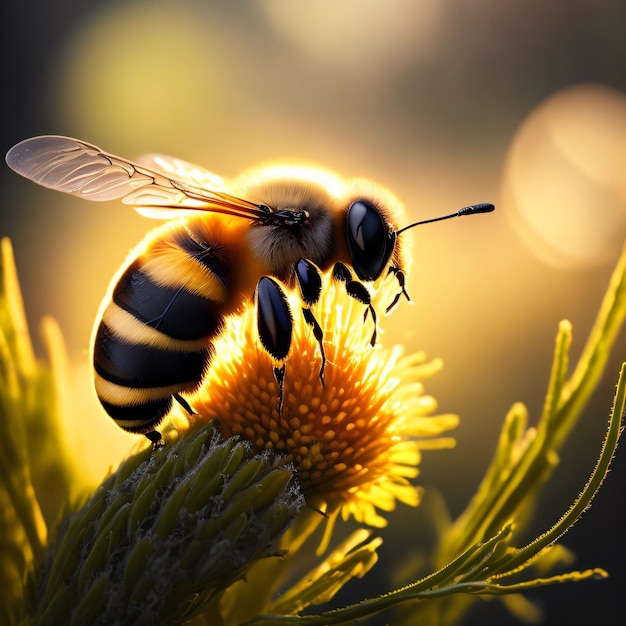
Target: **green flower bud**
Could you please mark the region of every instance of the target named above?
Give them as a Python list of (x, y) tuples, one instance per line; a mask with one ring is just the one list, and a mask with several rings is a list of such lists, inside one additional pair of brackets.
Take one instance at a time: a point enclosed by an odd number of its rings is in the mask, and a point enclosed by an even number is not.
[(278, 541), (304, 502), (293, 477), (293, 471), (284, 461), (267, 453), (253, 455), (248, 444), (233, 438), (223, 442), (213, 422), (148, 455), (143, 451), (126, 460), (115, 474), (109, 476), (88, 502), (61, 527), (58, 540), (43, 568), (40, 599), (33, 624), (174, 624), (193, 617), (212, 598), (240, 578), (252, 563), (261, 558), (277, 554)]

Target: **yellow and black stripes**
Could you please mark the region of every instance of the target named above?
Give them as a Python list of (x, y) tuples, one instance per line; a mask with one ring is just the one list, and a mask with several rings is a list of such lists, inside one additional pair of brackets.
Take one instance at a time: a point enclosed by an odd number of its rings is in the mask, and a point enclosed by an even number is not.
[(217, 250), (197, 242), (185, 227), (180, 225), (163, 238), (155, 241), (124, 270), (112, 292), (111, 300), (104, 310), (95, 338), (93, 358), (96, 391), (105, 410), (123, 428), (132, 432), (151, 432), (171, 408), (173, 395), (196, 389), (209, 366), (213, 353), (212, 340), (223, 328), (224, 319), (221, 310), (229, 280), (228, 265)]
[[(184, 274), (177, 276), (182, 284), (171, 286), (159, 285), (147, 270), (143, 269), (141, 259), (130, 266), (122, 276), (113, 292), (113, 302), (144, 324), (157, 330), (175, 339), (187, 340), (196, 339), (212, 334), (221, 316), (217, 309), (215, 300), (190, 292), (190, 282)], [(182, 250), (179, 254), (185, 254)], [(202, 268), (206, 272), (208, 268)]]

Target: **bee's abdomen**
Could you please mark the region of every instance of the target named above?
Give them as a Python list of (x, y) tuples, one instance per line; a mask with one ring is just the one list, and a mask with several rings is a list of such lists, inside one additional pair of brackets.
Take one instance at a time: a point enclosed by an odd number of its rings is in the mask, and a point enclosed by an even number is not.
[(102, 322), (96, 337), (96, 349), (94, 355), (94, 366), (97, 373), (111, 383), (133, 389), (156, 388), (174, 385), (184, 385), (198, 380), (202, 375), (210, 358), (209, 347), (195, 350), (181, 351), (127, 342), (123, 336), (116, 336), (115, 331)]
[[(190, 392), (198, 387), (211, 361), (213, 350), (212, 341), (224, 326), (221, 305), (226, 276), (216, 276), (206, 264), (195, 263), (193, 276), (188, 272), (171, 273), (169, 265), (154, 263), (154, 257), (146, 256), (136, 261), (126, 269), (113, 290), (112, 300), (106, 308), (96, 334), (93, 355), (96, 391), (105, 410), (123, 429), (133, 432), (147, 432), (153, 430), (171, 408), (173, 396), (181, 392)], [(184, 265), (194, 261), (188, 250), (178, 248), (177, 252)], [(202, 292), (196, 286), (204, 276)]]
[(113, 293), (113, 302), (144, 324), (158, 330), (171, 338), (184, 340), (197, 339), (214, 333), (216, 327), (221, 323), (222, 319), (215, 301), (204, 296), (193, 294), (184, 284), (185, 276), (181, 276), (181, 285), (174, 287), (160, 285), (136, 262), (121, 277)]

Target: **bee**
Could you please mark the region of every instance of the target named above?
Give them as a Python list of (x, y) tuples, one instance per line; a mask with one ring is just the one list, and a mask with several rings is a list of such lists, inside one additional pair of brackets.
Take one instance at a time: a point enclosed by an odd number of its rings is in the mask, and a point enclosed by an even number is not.
[(365, 179), (343, 180), (327, 170), (297, 166), (263, 167), (244, 173), (227, 187), (219, 177), (189, 163), (161, 155), (150, 155), (137, 163), (108, 153), (95, 146), (73, 138), (51, 135), (26, 139), (9, 150), (5, 161), (15, 172), (45, 187), (97, 201), (120, 199), (147, 216), (170, 219), (146, 235), (112, 282), (95, 326), (92, 352), (95, 390), (105, 411), (124, 430), (145, 435), (156, 448), (163, 444), (157, 428), (177, 400), (190, 414), (194, 411), (183, 396), (198, 388), (212, 362), (215, 342), (231, 315), (252, 298), (255, 304), (259, 340), (270, 357), (278, 387), (277, 409), (282, 411), (285, 368), (289, 353), (294, 319), (284, 288), (298, 288), (303, 316), (320, 348), (319, 380), (323, 385), (325, 364), (324, 333), (312, 311), (323, 290), (322, 273), (332, 268), (332, 279), (343, 285), (348, 295), (364, 305), (364, 324), (369, 312), (373, 325), (371, 344), (375, 345), (377, 319), (368, 286), (387, 274), (395, 276), (399, 289), (386, 311), (408, 296), (400, 235), (416, 225), (495, 209), (486, 203), (465, 207), (454, 213), (396, 228), (400, 202), (391, 192)]

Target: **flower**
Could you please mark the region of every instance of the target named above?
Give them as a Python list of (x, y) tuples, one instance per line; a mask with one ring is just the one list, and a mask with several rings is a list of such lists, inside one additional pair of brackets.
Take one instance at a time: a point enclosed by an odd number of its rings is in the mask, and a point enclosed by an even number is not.
[[(426, 363), (424, 354), (404, 356), (399, 346), (391, 350), (370, 346), (374, 323), (365, 306), (348, 295), (342, 283), (334, 282), (328, 272), (324, 277), (325, 288), (313, 311), (324, 333), (323, 345), (327, 361), (322, 384), (320, 379), (321, 351), (311, 329), (299, 314), (298, 301), (293, 293), (294, 330), (290, 352), (287, 358), (282, 411), (278, 407), (279, 390), (273, 374), (273, 362), (257, 339), (254, 306), (250, 304), (238, 315), (228, 320), (224, 333), (215, 343), (215, 357), (201, 388), (189, 401), (202, 420), (216, 419), (220, 422), (223, 436), (237, 435), (249, 441), (255, 451), (271, 450), (285, 456), (294, 464), (300, 484), (308, 502), (332, 512), (340, 509), (344, 518), (351, 516), (372, 526), (383, 527), (387, 522), (375, 509), (391, 511), (397, 500), (412, 506), (418, 505), (420, 491), (409, 481), (417, 476), (421, 448), (454, 446), (450, 437), (437, 437), (443, 432), (456, 426), (458, 419), (455, 415), (430, 416), (437, 404), (432, 397), (424, 395), (420, 379), (441, 369), (440, 360)], [(390, 277), (381, 281), (373, 296), (374, 310), (382, 310), (394, 299), (398, 283)]]

